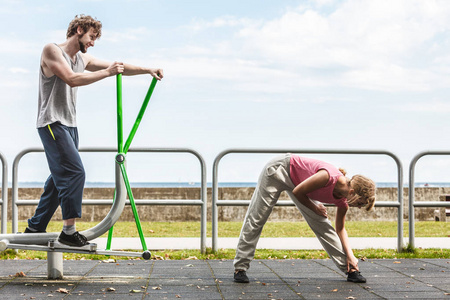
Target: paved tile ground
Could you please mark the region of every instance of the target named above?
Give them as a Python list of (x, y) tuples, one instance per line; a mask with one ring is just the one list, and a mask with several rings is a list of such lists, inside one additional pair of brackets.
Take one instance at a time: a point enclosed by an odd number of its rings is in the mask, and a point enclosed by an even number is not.
[[(450, 299), (450, 259), (436, 259), (368, 260), (360, 262), (361, 273), (369, 280), (366, 284), (356, 284), (347, 282), (344, 274), (340, 273), (329, 259), (323, 260), (254, 260), (248, 273), (251, 282), (247, 284), (239, 284), (232, 281), (233, 268), (231, 260), (209, 260), (157, 261), (132, 260), (112, 262), (92, 261), (64, 261), (64, 280), (47, 280), (47, 262), (35, 260), (0, 260), (0, 299), (153, 299), (333, 299)], [(13, 275), (22, 272), (27, 276), (19, 277)]]

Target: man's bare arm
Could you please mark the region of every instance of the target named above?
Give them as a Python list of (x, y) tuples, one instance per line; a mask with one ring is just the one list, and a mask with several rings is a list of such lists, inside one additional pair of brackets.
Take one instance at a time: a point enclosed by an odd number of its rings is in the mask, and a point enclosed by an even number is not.
[[(159, 80), (163, 79), (163, 70), (158, 68), (148, 68), (134, 65), (126, 63), (122, 63), (124, 67), (123, 75), (128, 76), (145, 74), (149, 74)], [(96, 58), (91, 55), (87, 54), (82, 54), (84, 60), (86, 64), (86, 70), (95, 72), (107, 68), (110, 64), (110, 63)]]
[(58, 76), (60, 78), (70, 86), (73, 87), (87, 85), (95, 82), (110, 76), (112, 76), (123, 72), (123, 65), (118, 63), (114, 63), (101, 70), (98, 70), (94, 72), (82, 73), (75, 73), (69, 66), (62, 53), (60, 48), (54, 44), (49, 44), (44, 47), (42, 55), (41, 64), (45, 76), (50, 77), (54, 75)]

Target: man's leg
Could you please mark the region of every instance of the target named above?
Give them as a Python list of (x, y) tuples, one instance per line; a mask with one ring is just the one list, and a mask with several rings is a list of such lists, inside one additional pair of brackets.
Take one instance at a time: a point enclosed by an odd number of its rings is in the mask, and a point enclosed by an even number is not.
[(54, 214), (59, 205), (58, 192), (54, 183), (51, 174), (47, 180), (44, 186), (44, 190), (43, 194), (42, 194), (34, 215), (32, 218), (28, 219), (28, 227), (27, 232), (45, 232), (49, 222)]
[(67, 225), (71, 226), (65, 235), (62, 232), (62, 243), (66, 240), (71, 244), (75, 246), (87, 243), (85, 237), (81, 236), (75, 230), (74, 242), (70, 233), (74, 231), (75, 219), (81, 217), (82, 196), (84, 187), (85, 177), (85, 173), (81, 158), (78, 152), (78, 136), (76, 128), (67, 127), (58, 123), (54, 123), (47, 127), (39, 128), (39, 133), (43, 142), (47, 159), (55, 188), (58, 192), (58, 197), (62, 212), (63, 219), (67, 230)]
[[(58, 206), (60, 205), (59, 190), (61, 188), (61, 184), (59, 179), (65, 171), (62, 165), (61, 152), (65, 149), (59, 144), (68, 137), (62, 134), (58, 130), (60, 124), (55, 123), (38, 129), (38, 133), (44, 148), (48, 164), (51, 174), (48, 178), (44, 186), (44, 191), (41, 197), (37, 208), (33, 217), (28, 220), (28, 228), (26, 232), (45, 231)], [(58, 131), (58, 139), (57, 140), (54, 131)], [(63, 187), (67, 183), (62, 183)], [(63, 143), (67, 144), (68, 142)]]
[(65, 172), (60, 175), (56, 181), (59, 186), (59, 196), (61, 203), (61, 207), (63, 219), (63, 229), (58, 240), (62, 243), (72, 246), (83, 246), (88, 244), (87, 239), (76, 231), (75, 222), (77, 218), (81, 218), (82, 208), (82, 201), (85, 179), (85, 171), (78, 150), (78, 135), (77, 128), (61, 126), (55, 126), (54, 135), (56, 140), (60, 136), (59, 148), (63, 149), (60, 153), (61, 168)]

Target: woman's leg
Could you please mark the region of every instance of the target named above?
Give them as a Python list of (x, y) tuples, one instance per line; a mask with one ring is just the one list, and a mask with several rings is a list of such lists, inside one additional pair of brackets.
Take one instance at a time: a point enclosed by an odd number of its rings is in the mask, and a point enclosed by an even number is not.
[(331, 223), (328, 218), (320, 216), (299, 202), (293, 194), (292, 192), (288, 192), (288, 194), (291, 198), (304, 217), (310, 227), (311, 228), (330, 257), (339, 269), (345, 273), (347, 273), (347, 266), (346, 262), (347, 258), (342, 246), (340, 239)]
[(234, 261), (234, 265), (235, 269), (244, 270), (248, 269), (251, 261), (254, 257), (255, 249), (263, 228), (268, 218), (282, 191), (287, 189), (287, 178), (290, 183), (289, 172), (289, 156), (285, 155), (274, 159), (267, 164), (261, 173), (250, 204), (245, 217), (241, 231)]

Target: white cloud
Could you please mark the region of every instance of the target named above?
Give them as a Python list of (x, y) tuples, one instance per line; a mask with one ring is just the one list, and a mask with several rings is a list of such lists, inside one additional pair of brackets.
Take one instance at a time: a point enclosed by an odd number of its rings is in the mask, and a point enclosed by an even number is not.
[(67, 30), (51, 30), (44, 32), (42, 47), (42, 49), (44, 45), (48, 43), (61, 43), (64, 41), (65, 41)]
[(9, 71), (14, 74), (27, 74), (31, 72), (27, 69), (18, 67), (11, 67), (13, 68), (9, 68)]
[(418, 103), (411, 103), (407, 105), (398, 106), (397, 109), (403, 111), (416, 112), (425, 113), (442, 114), (446, 114), (450, 113), (450, 103), (437, 100), (432, 100), (434, 101), (430, 101)]
[(28, 54), (34, 54), (36, 51), (36, 43), (27, 41), (21, 38), (11, 37), (1, 37), (0, 40), (0, 45), (2, 45), (0, 48), (0, 54), (10, 54), (14, 55), (23, 54), (27, 55)]
[[(362, 1), (350, 0), (345, 2), (328, 15), (313, 7), (302, 7), (287, 12), (279, 18), (266, 22), (260, 26), (253, 25), (242, 28), (238, 34), (244, 44), (240, 51), (276, 64), (281, 68), (287, 68), (303, 72), (306, 68), (319, 69), (335, 69), (342, 78), (341, 84), (345, 86), (360, 86), (364, 88), (389, 91), (409, 89), (422, 91), (434, 86), (448, 84), (439, 79), (439, 72), (432, 65), (414, 69), (414, 60), (423, 58), (422, 54), (432, 51), (438, 56), (442, 55), (448, 61), (447, 49), (439, 49), (438, 54), (430, 41), (443, 32), (450, 30), (450, 23), (447, 22), (450, 11), (450, 2), (440, 1)], [(322, 80), (319, 74), (316, 80)]]
[[(444, 80), (430, 70), (412, 69), (393, 64), (386, 63), (373, 64), (369, 66), (353, 69), (346, 72), (341, 76), (341, 81), (342, 85), (371, 90), (375, 90), (392, 91), (396, 92), (401, 91), (414, 91), (423, 92), (431, 90), (436, 83)], [(449, 81), (444, 79), (445, 83)]]
[(11, 92), (9, 92), (12, 88), (17, 89), (27, 89), (36, 85), (34, 82), (26, 81), (24, 82), (23, 80), (19, 79), (15, 80), (11, 80), (3, 79), (0, 83), (0, 87), (4, 88), (4, 89), (8, 90), (8, 94), (11, 93), (13, 97), (15, 95)]
[[(247, 92), (254, 91), (284, 94), (283, 99), (301, 99), (297, 93), (302, 87), (313, 88), (352, 88), (390, 92), (425, 92), (449, 86), (450, 59), (445, 45), (450, 44), (438, 36), (450, 28), (447, 20), (450, 13), (450, 2), (432, 1), (360, 1), (352, 0), (341, 2), (327, 1), (309, 2), (296, 8), (289, 8), (279, 17), (266, 21), (228, 16), (205, 20), (194, 19), (188, 26), (177, 27), (173, 32), (182, 43), (156, 49), (152, 54), (151, 60), (164, 68), (168, 76), (212, 80), (228, 80), (236, 82), (233, 87), (239, 91)], [(138, 35), (147, 36), (152, 33), (143, 28), (118, 32), (110, 41), (117, 41), (123, 38), (136, 39)], [(134, 63), (147, 65), (150, 59), (147, 49), (134, 49), (133, 54), (140, 53), (141, 57)], [(220, 29), (221, 38), (209, 38)], [(321, 101), (315, 98), (310, 101)], [(191, 36), (192, 31), (197, 31)]]
[[(176, 30), (183, 42), (181, 46), (169, 47), (157, 52), (164, 66), (173, 66), (178, 75), (222, 79), (237, 78), (249, 88), (256, 88), (266, 84), (265, 76), (280, 78), (281, 85), (291, 91), (293, 86), (303, 86), (314, 87), (331, 86), (392, 92), (413, 91), (429, 91), (437, 87), (447, 87), (449, 83), (450, 61), (446, 45), (450, 43), (443, 34), (450, 29), (450, 25), (447, 21), (450, 13), (450, 2), (425, 0), (374, 1), (368, 0), (350, 0), (342, 2), (325, 0), (307, 2), (295, 8), (289, 8), (279, 17), (267, 21), (231, 16), (225, 16), (207, 20), (194, 19), (188, 26), (182, 26)], [(196, 70), (194, 75), (185, 70)], [(219, 34), (222, 38), (211, 38)]]
[(261, 22), (247, 18), (239, 18), (232, 16), (221, 16), (223, 17), (216, 18), (211, 21), (199, 19), (198, 20), (194, 20), (186, 27), (194, 31), (198, 31), (210, 29), (214, 29), (226, 27), (234, 27), (249, 26), (253, 26), (261, 23)]
[(151, 31), (148, 28), (144, 27), (138, 27), (136, 28), (130, 28), (124, 29), (120, 31), (115, 31), (103, 30), (101, 40), (104, 41), (116, 43), (121, 42), (134, 41), (148, 38), (149, 35), (151, 35)]
[[(165, 74), (177, 80), (193, 79), (199, 82), (199, 80), (217, 81), (221, 82), (225, 81), (233, 86), (233, 89), (243, 92), (272, 93), (285, 93), (293, 90), (298, 87), (300, 80), (298, 75), (285, 70), (268, 68), (248, 61), (230, 58), (226, 59), (217, 59), (205, 57), (182, 57), (174, 59), (159, 61), (164, 66)], [(306, 80), (301, 84), (308, 84)]]

